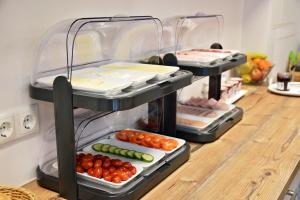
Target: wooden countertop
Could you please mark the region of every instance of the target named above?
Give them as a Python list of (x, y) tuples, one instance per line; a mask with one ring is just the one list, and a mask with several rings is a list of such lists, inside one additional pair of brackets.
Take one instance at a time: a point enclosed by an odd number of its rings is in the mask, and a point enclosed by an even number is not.
[[(300, 99), (295, 97), (287, 97), (275, 95), (267, 92), (265, 87), (249, 87), (249, 92), (246, 97), (240, 100), (237, 105), (243, 108), (245, 113), (242, 121), (232, 128), (223, 136), (215, 142), (201, 146), (200, 144), (192, 144), (192, 151), (190, 160), (143, 197), (144, 200), (156, 200), (161, 199), (165, 200), (186, 199), (220, 200), (251, 199), (272, 200), (282, 198), (285, 193), (290, 182), (293, 178), (300, 166)], [(58, 195), (55, 193), (40, 187), (34, 181), (24, 186), (36, 193), (40, 199), (47, 199)]]

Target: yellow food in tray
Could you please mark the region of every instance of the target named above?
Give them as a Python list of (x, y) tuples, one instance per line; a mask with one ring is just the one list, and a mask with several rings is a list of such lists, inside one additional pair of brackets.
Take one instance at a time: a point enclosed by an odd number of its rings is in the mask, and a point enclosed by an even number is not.
[(103, 69), (118, 70), (124, 70), (139, 71), (155, 73), (161, 75), (166, 74), (170, 74), (174, 73), (180, 69), (177, 67), (173, 67), (161, 65), (142, 64), (129, 63), (123, 62), (116, 62), (118, 63), (113, 63), (101, 66), (99, 67)]
[(98, 78), (84, 77), (78, 77), (74, 76), (71, 80), (72, 86), (77, 89), (93, 91), (97, 92), (101, 92), (105, 93), (106, 92), (112, 92), (123, 89), (131, 85), (131, 82), (121, 81), (117, 81), (105, 79)]

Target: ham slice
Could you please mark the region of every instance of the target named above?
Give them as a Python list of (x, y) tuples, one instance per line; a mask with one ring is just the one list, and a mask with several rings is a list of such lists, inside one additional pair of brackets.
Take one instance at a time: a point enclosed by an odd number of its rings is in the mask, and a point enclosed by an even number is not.
[(208, 99), (197, 98), (195, 97), (191, 97), (190, 99), (183, 103), (181, 104), (186, 105), (198, 107), (213, 109), (217, 110), (221, 110), (225, 111), (229, 110), (229, 105), (221, 101), (218, 101), (212, 98), (208, 100)]
[(194, 120), (186, 119), (178, 117), (177, 118), (177, 124), (186, 125), (191, 126), (202, 127), (206, 125), (207, 124), (201, 121), (198, 121)]
[(181, 113), (197, 116), (202, 117), (213, 118), (217, 117), (217, 113), (211, 110), (203, 110), (198, 108), (185, 106), (178, 106), (177, 109), (178, 112)]

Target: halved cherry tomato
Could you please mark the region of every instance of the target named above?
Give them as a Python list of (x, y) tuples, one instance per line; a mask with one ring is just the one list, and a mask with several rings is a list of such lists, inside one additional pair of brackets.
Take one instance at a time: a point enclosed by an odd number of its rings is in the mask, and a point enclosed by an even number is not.
[(153, 148), (160, 148), (161, 144), (161, 138), (159, 137), (153, 137), (150, 143)]
[(161, 147), (163, 150), (170, 151), (176, 148), (178, 144), (178, 142), (176, 140), (172, 139), (162, 139), (161, 142)]
[(121, 131), (117, 133), (116, 136), (119, 140), (126, 141), (128, 141), (128, 137), (126, 132), (122, 131)]
[(136, 144), (141, 144), (144, 140), (145, 137), (143, 133), (139, 133), (138, 135), (137, 133), (134, 139)]

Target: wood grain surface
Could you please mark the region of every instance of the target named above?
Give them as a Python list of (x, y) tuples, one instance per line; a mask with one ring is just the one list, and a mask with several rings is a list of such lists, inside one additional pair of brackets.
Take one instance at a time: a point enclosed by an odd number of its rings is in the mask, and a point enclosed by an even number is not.
[[(255, 199), (268, 200), (273, 200), (282, 198), (286, 191), (288, 185), (299, 168), (300, 152), (300, 98), (279, 96), (267, 92), (265, 87), (248, 87), (250, 91), (245, 98), (239, 101), (237, 105), (243, 108), (245, 113), (242, 121), (231, 129), (223, 136), (218, 140), (212, 143), (203, 145), (195, 143), (191, 144), (191, 159), (142, 198), (145, 200), (172, 200), (176, 199), (215, 200)], [(41, 188), (34, 181), (24, 186), (36, 193), (40, 199), (47, 199), (58, 196), (57, 194)]]

